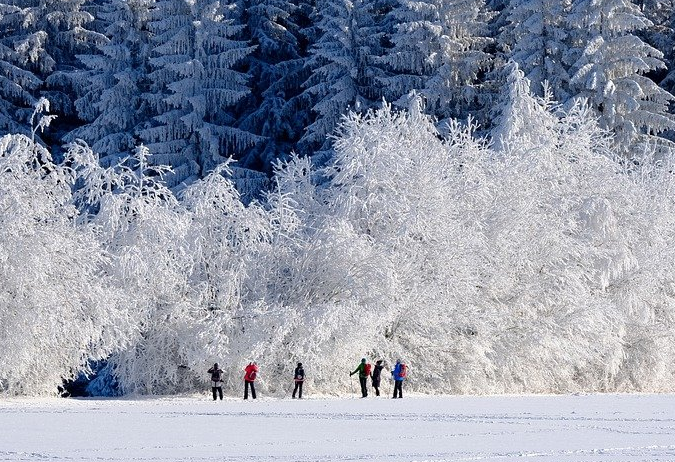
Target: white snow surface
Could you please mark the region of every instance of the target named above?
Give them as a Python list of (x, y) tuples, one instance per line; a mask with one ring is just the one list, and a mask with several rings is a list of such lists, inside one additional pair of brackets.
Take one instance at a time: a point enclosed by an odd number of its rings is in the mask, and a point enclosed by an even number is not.
[(268, 398), (245, 401), (231, 397), (214, 403), (208, 396), (130, 399), (10, 399), (0, 401), (0, 461), (46, 460), (53, 461), (475, 461), (504, 461), (521, 460), (530, 462), (607, 461), (675, 461), (675, 395), (630, 395), (504, 396), (476, 397), (458, 396), (436, 397), (418, 396), (395, 400), (384, 398), (314, 398), (299, 400)]

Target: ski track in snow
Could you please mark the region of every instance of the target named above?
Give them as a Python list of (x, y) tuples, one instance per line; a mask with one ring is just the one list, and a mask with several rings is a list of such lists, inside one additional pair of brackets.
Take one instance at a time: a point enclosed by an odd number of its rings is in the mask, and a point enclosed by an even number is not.
[(245, 402), (233, 398), (214, 403), (206, 396), (195, 397), (83, 400), (16, 399), (0, 400), (0, 461), (188, 461), (263, 462), (375, 461), (446, 462), (454, 461), (593, 462), (614, 461), (646, 462), (675, 461), (675, 395), (569, 395), (565, 396), (440, 397), (415, 397), (402, 400), (373, 399), (313, 399), (298, 401), (273, 399)]

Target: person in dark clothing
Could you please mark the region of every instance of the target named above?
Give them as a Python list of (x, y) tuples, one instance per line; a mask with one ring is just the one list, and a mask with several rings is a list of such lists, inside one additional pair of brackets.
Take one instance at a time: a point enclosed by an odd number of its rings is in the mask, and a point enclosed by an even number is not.
[(248, 394), (249, 386), (251, 391), (252, 399), (256, 399), (256, 394), (255, 389), (254, 382), (257, 376), (258, 368), (255, 362), (251, 362), (245, 369), (245, 374), (244, 379), (245, 383), (244, 400), (248, 399)]
[(302, 366), (302, 363), (298, 362), (294, 372), (294, 376), (295, 386), (294, 390), (292, 394), (292, 398), (295, 399), (296, 397), (296, 392), (298, 392), (298, 398), (301, 399), (302, 397), (302, 388), (305, 377), (304, 370)]
[(381, 360), (377, 360), (373, 370), (371, 378), (372, 380), (372, 385), (375, 391), (377, 397), (381, 395), (379, 389), (381, 381), (381, 372), (384, 367)]
[(211, 379), (213, 398), (214, 402), (217, 398), (217, 392), (221, 401), (223, 399), (222, 380), (223, 370), (219, 368), (218, 363), (215, 363), (212, 368), (207, 371), (211, 375)]
[(370, 374), (370, 365), (367, 363), (365, 358), (363, 358), (360, 363), (354, 371), (350, 373), (350, 377), (357, 372), (359, 374), (359, 378), (361, 389), (363, 399), (368, 396), (367, 385), (367, 380)]

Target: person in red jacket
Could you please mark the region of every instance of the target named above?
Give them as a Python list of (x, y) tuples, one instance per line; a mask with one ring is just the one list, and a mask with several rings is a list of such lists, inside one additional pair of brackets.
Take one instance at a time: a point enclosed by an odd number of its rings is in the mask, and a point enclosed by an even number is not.
[(250, 362), (245, 369), (244, 381), (245, 383), (244, 400), (248, 399), (248, 391), (250, 386), (252, 399), (256, 399), (256, 395), (255, 391), (254, 382), (257, 376), (258, 368), (255, 362)]

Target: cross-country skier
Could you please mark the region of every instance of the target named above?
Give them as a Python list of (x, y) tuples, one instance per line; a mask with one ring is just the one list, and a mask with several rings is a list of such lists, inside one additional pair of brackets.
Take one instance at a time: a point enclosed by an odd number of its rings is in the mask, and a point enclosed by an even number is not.
[(358, 372), (362, 395), (363, 399), (368, 396), (367, 385), (367, 380), (370, 375), (370, 364), (367, 363), (366, 358), (363, 358), (360, 363), (354, 371), (350, 373), (350, 376)]
[(305, 377), (305, 373), (303, 368), (302, 363), (298, 362), (294, 372), (294, 376), (295, 386), (294, 390), (292, 394), (292, 398), (295, 399), (296, 395), (296, 392), (298, 392), (298, 398), (301, 399), (302, 397), (302, 388)]
[(258, 372), (258, 368), (255, 362), (250, 362), (245, 369), (245, 373), (244, 380), (245, 384), (244, 399), (248, 399), (248, 391), (250, 386), (252, 399), (256, 399), (256, 394), (254, 384)]
[(211, 376), (211, 381), (213, 397), (214, 402), (217, 398), (217, 392), (221, 400), (223, 399), (222, 382), (222, 378), (223, 370), (219, 368), (218, 363), (215, 363), (212, 368), (207, 371)]

